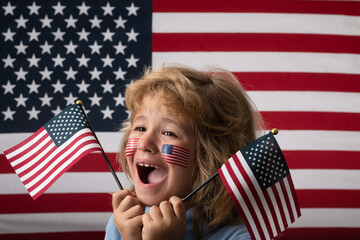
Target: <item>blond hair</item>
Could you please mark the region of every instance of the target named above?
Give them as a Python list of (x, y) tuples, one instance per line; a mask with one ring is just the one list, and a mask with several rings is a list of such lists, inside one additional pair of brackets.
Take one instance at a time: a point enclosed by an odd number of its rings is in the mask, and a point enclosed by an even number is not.
[[(128, 87), (125, 94), (126, 105), (134, 117), (145, 94), (155, 94), (163, 99), (162, 103), (176, 116), (190, 124), (195, 134), (196, 146), (194, 174), (193, 185), (193, 190), (215, 173), (234, 153), (254, 140), (257, 129), (260, 125), (261, 119), (237, 78), (230, 72), (223, 70), (215, 70), (204, 72), (182, 66), (163, 66), (162, 68), (152, 71), (148, 69), (141, 78)], [(197, 193), (191, 197), (191, 202), (194, 207), (192, 216), (195, 232), (199, 234), (201, 229), (204, 224), (212, 228), (219, 227), (237, 222), (241, 219), (230, 197), (220, 179), (216, 178)], [(127, 140), (131, 130), (131, 118), (123, 124), (124, 136), (119, 157), (119, 160), (124, 171), (129, 175), (129, 168), (124, 154)]]

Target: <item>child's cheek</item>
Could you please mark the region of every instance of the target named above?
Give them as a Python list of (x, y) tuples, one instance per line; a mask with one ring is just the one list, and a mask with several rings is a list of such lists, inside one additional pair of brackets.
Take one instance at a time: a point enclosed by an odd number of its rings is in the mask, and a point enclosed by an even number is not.
[(125, 152), (125, 156), (126, 158), (130, 157), (134, 155), (137, 149), (138, 144), (139, 140), (139, 138), (129, 138), (126, 146)]
[(170, 164), (174, 164), (182, 167), (187, 168), (188, 166), (190, 155), (190, 151), (184, 148), (177, 146), (168, 144), (164, 144), (162, 147), (162, 155), (166, 162)]

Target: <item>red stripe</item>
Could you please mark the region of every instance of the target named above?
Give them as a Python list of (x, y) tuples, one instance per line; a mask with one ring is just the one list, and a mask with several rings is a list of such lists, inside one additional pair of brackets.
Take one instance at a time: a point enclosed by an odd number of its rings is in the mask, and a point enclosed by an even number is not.
[[(239, 178), (234, 172), (229, 162), (227, 162), (227, 168), (230, 175), (235, 184), (239, 190), (241, 195), (242, 196), (247, 207), (252, 217), (257, 230), (259, 233), (261, 239), (265, 239), (265, 236), (262, 228), (260, 223), (258, 214), (256, 214), (254, 206), (249, 198), (246, 193), (244, 186), (240, 183)], [(248, 174), (245, 170), (240, 170), (243, 168), (236, 154), (232, 156), (232, 158), (237, 167), (241, 173), (241, 175), (244, 179), (246, 183), (250, 183), (251, 184), (250, 176)]]
[(326, 228), (289, 228), (282, 233), (280, 239), (302, 240), (306, 239), (329, 240), (337, 240), (341, 239), (352, 240), (358, 240), (360, 235), (360, 228), (328, 228), (324, 227)]
[(160, 0), (153, 0), (153, 11), (156, 12), (236, 12), (281, 13), (308, 13), (333, 14), (360, 15), (360, 3), (356, 2), (342, 1), (284, 1), (277, 0), (269, 2), (264, 0), (254, 1), (242, 1), (240, 5), (238, 0), (224, 0), (220, 1), (216, 0), (199, 0), (195, 1), (191, 0), (176, 1)]
[(42, 131), (46, 131), (44, 127), (42, 127), (39, 129), (34, 133), (22, 142), (13, 147), (9, 149), (4, 151), (5, 154), (8, 154), (20, 148), (24, 145), (28, 143), (38, 136)]
[[(76, 164), (70, 169), (69, 168), (68, 172), (109, 172), (109, 168), (104, 158), (101, 153), (91, 153), (83, 157), (83, 159)], [(15, 173), (15, 172), (3, 154), (0, 154), (0, 174), (3, 173)], [(120, 167), (117, 161), (116, 160), (116, 154), (118, 153), (106, 153), (107, 157), (109, 160), (113, 168), (117, 171), (121, 171)]]
[(289, 91), (329, 91), (352, 92), (360, 92), (360, 75), (355, 74), (321, 73), (307, 73), (267, 72), (234, 72), (246, 90), (255, 90), (259, 91), (264, 90), (278, 91), (282, 90)]
[(0, 240), (20, 240), (18, 239), (25, 240), (49, 240), (49, 239), (53, 240), (74, 239), (80, 239), (95, 240), (104, 239), (105, 233), (104, 231), (97, 231), (89, 232), (91, 231), (87, 232), (66, 232), (44, 233), (36, 233), (14, 234), (0, 234)]
[(277, 219), (277, 217), (274, 206), (272, 203), (271, 199), (269, 195), (268, 191), (263, 191), (263, 193), (267, 203), (272, 216), (273, 221), (276, 229), (276, 231), (275, 235), (277, 235), (280, 231), (281, 233), (281, 230), (279, 222)]
[(360, 190), (334, 190), (330, 189), (328, 190), (318, 189), (314, 190), (313, 188), (308, 190), (296, 190), (299, 202), (301, 208), (360, 208)]
[(287, 34), (265, 33), (152, 33), (153, 52), (173, 52), (204, 51), (209, 52), (213, 51), (230, 52), (243, 51), (247, 52), (251, 51), (270, 52), (306, 52), (329, 53), (351, 53), (356, 54), (360, 53), (360, 47), (358, 43), (360, 42), (360, 36), (331, 35), (319, 34)]
[[(271, 239), (277, 234), (273, 233), (270, 225), (269, 218), (272, 219), (273, 219), (275, 215), (269, 216), (266, 213), (263, 205), (261, 202), (261, 200), (253, 184), (250, 179), (251, 178), (244, 178), (248, 186), (248, 187), (252, 194), (255, 200), (257, 205), (259, 208), (260, 212), (265, 224), (265, 226), (269, 234)], [(246, 171), (240, 161), (236, 154), (233, 158), (236, 165), (242, 176), (248, 176), (248, 175)]]
[(68, 193), (64, 194), (61, 193), (57, 194), (44, 194), (35, 201), (27, 194), (16, 194), (0, 195), (0, 206), (7, 206), (0, 208), (0, 214), (32, 213), (50, 213), (73, 212), (112, 212), (111, 198), (112, 200), (111, 194), (103, 193)]
[(295, 205), (295, 209), (297, 213), (297, 217), (300, 217), (301, 215), (300, 207), (299, 203), (295, 189), (292, 179), (291, 175), (290, 174), (287, 178), (290, 188), (292, 197)]
[(283, 151), (285, 157), (288, 165), (290, 169), (349, 169), (360, 170), (360, 152), (348, 151), (288, 151)]
[(261, 112), (263, 119), (267, 129), (277, 128), (284, 130), (327, 130), (350, 131), (360, 131), (360, 113), (347, 113), (325, 112)]
[(273, 194), (274, 194), (277, 205), (277, 209), (278, 209), (280, 213), (281, 219), (285, 228), (285, 230), (288, 226), (285, 215), (284, 210), (284, 209), (281, 202), (279, 193), (276, 187), (276, 184), (270, 187), (272, 190)]

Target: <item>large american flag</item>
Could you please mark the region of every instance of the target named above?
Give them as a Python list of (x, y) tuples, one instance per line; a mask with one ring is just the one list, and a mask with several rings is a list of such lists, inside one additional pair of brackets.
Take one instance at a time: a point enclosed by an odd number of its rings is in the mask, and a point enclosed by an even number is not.
[[(123, 100), (123, 92), (127, 83), (141, 72), (145, 64), (161, 65), (164, 61), (177, 62), (204, 69), (208, 66), (219, 66), (230, 70), (237, 75), (267, 122), (269, 129), (275, 127), (281, 129), (277, 139), (286, 157), (297, 193), (302, 216), (284, 232), (282, 238), (355, 239), (360, 235), (360, 136), (359, 131), (360, 113), (360, 3), (353, 1), (275, 1), (199, 0), (167, 1), (163, 0), (145, 1), (76, 1), (32, 1), (2, 0), (0, 10), (0, 69), (1, 73), (0, 102), (0, 153), (28, 137), (62, 109), (71, 104), (78, 98), (82, 99), (90, 120), (104, 149), (115, 167), (114, 159), (121, 137), (117, 132), (120, 121), (128, 117)], [(59, 239), (68, 238), (103, 239), (106, 222), (111, 214), (111, 196), (107, 193), (119, 190), (100, 154), (90, 154), (76, 164), (37, 200), (33, 201), (4, 157), (0, 155), (0, 239)], [(120, 180), (126, 187), (126, 178), (120, 173)]]

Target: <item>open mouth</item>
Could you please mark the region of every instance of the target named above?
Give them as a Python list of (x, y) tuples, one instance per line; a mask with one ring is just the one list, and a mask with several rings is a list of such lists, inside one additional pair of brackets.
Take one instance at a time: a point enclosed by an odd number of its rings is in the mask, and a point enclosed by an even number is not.
[(165, 176), (165, 172), (160, 168), (159, 167), (148, 164), (142, 163), (138, 163), (137, 166), (138, 174), (140, 179), (142, 183), (147, 184), (157, 183), (161, 181)]

